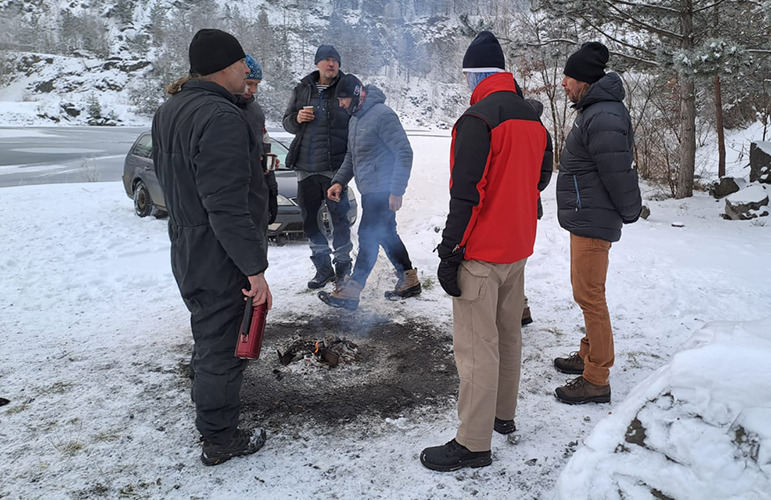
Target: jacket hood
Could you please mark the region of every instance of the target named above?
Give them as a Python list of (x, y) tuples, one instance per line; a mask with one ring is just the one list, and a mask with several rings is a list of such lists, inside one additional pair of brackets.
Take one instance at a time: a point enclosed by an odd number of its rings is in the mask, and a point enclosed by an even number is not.
[(361, 114), (365, 112), (370, 109), (377, 104), (384, 104), (386, 100), (385, 94), (377, 87), (370, 84), (365, 86), (366, 97), (361, 109), (357, 114)]
[(625, 96), (625, 92), (622, 81), (617, 73), (612, 72), (608, 73), (595, 83), (591, 85), (588, 92), (580, 101), (572, 106), (579, 110), (583, 109), (596, 102), (609, 101), (614, 101), (623, 102)]
[(515, 80), (513, 74), (509, 72), (500, 72), (492, 75), (486, 78), (479, 83), (472, 92), (470, 100), (472, 106), (494, 92), (507, 91), (511, 91), (517, 93), (521, 98), (522, 92)]
[(212, 92), (220, 95), (235, 104), (236, 102), (236, 96), (230, 92), (219, 84), (209, 81), (193, 79), (187, 82), (182, 85), (182, 91), (203, 92)]

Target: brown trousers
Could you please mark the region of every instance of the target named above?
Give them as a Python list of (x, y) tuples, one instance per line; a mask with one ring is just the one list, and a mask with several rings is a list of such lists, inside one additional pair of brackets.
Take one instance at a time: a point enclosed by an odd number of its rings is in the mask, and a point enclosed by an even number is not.
[(461, 423), (456, 435), (456, 441), (472, 451), (490, 451), (495, 416), (506, 421), (515, 417), (520, 377), (521, 357), (521, 320), (524, 298), (524, 269), (527, 258), (511, 264), (496, 264), (480, 261), (464, 261), (459, 269), (458, 283), (463, 295), (453, 299), (453, 347), (460, 380), (458, 403), (458, 415)]
[(570, 243), (571, 247), (571, 281), (574, 299), (583, 311), (585, 326), (585, 335), (580, 342), (579, 355), (584, 361), (583, 377), (592, 384), (604, 386), (609, 384), (609, 369), (614, 363), (614, 348), (611, 324), (605, 296), (605, 286), (611, 243), (606, 240), (583, 237), (571, 234)]

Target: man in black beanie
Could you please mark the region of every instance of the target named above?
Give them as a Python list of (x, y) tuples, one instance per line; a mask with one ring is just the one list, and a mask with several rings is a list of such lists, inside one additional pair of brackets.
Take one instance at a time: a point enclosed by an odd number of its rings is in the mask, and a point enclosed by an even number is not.
[(605, 295), (605, 286), (611, 243), (620, 240), (622, 225), (637, 221), (641, 210), (641, 196), (636, 172), (633, 168), (634, 138), (630, 116), (623, 102), (625, 93), (621, 79), (616, 73), (604, 71), (609, 58), (608, 48), (598, 42), (588, 42), (569, 57), (565, 66), (562, 86), (578, 114), (568, 136), (561, 156), (556, 190), (559, 224), (570, 233), (571, 279), (574, 299), (584, 312), (585, 332), (577, 352), (553, 360), (558, 371), (579, 376), (554, 391), (558, 400), (567, 404), (600, 403), (610, 402), (609, 368), (614, 364), (613, 336)]
[(190, 73), (168, 89), (172, 95), (156, 112), (152, 126), (153, 160), (168, 212), (172, 270), (182, 297), (190, 312), (194, 347), (191, 369), (193, 376), (192, 397), (196, 406), (196, 426), (203, 440), (201, 460), (207, 465), (216, 465), (236, 456), (254, 453), (264, 445), (266, 435), (263, 429), (242, 430), (238, 426), (241, 405), (239, 394), (246, 362), (234, 356), (239, 326), (243, 313), (245, 296), (252, 297), (254, 303), (272, 305), (272, 297), (263, 273), (268, 266), (264, 236), (267, 228), (267, 191), (261, 166), (250, 161), (251, 153), (258, 145), (236, 104), (235, 94), (243, 92), (249, 69), (244, 62), (245, 55), (239, 43), (232, 35), (216, 29), (203, 29), (194, 36), (189, 49)]
[(469, 46), (463, 60), (463, 68), (472, 93), (469, 107), (454, 125), (451, 150), (449, 211), (441, 242), (437, 248), (440, 262), (437, 274), (442, 288), (453, 297), (453, 350), (460, 380), (458, 403), (459, 426), (454, 439), (444, 445), (426, 448), (420, 455), (421, 464), (433, 470), (450, 471), (466, 467), (483, 467), (491, 464), (491, 444), (493, 432), (508, 434), (516, 430), (514, 420), (517, 405), (521, 359), (521, 321), (524, 304), (524, 269), (535, 243), (540, 179), (550, 177), (553, 163), (551, 140), (536, 111), (525, 101), (512, 73), (506, 72), (503, 52), (497, 39), (490, 31), (479, 34)]
[[(312, 261), (315, 268), (315, 274), (307, 284), (309, 289), (319, 289), (334, 280), (341, 283), (351, 270), (351, 251), (350, 222), (347, 217), (350, 207), (347, 188), (343, 192), (340, 201), (336, 203), (327, 200), (326, 194), (332, 179), (343, 162), (347, 148), (349, 113), (338, 104), (335, 94), (337, 85), (344, 73), (340, 71), (341, 59), (337, 50), (331, 45), (320, 45), (313, 60), (317, 70), (304, 77), (294, 89), (283, 117), (283, 126), (286, 131), (295, 135), (286, 158), (286, 166), (297, 171), (298, 187), (298, 203), (302, 211), (304, 231), (309, 240)], [(324, 202), (329, 212), (333, 233), (331, 250), (325, 232), (318, 224), (318, 214)]]

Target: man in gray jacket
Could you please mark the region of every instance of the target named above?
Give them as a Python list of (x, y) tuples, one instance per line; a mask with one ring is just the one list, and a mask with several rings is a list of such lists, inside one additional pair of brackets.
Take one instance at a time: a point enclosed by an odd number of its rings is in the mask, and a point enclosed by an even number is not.
[(235, 94), (243, 91), (249, 71), (241, 45), (232, 35), (216, 29), (201, 29), (194, 37), (189, 47), (190, 73), (169, 87), (170, 98), (156, 111), (152, 126), (153, 159), (157, 176), (165, 198), (169, 217), (168, 229), (171, 242), (171, 267), (183, 299), (190, 313), (194, 344), (192, 396), (196, 407), (196, 426), (203, 439), (201, 460), (207, 465), (216, 465), (233, 457), (254, 453), (264, 445), (266, 433), (261, 429), (244, 430), (238, 427), (241, 405), (239, 395), (246, 362), (234, 356), (246, 296), (251, 296), (255, 305), (266, 302), (271, 308), (272, 298), (264, 273), (268, 265), (264, 237), (267, 226), (267, 191), (261, 166), (250, 161), (250, 154), (259, 146), (236, 103)]
[(355, 310), (358, 306), (360, 293), (376, 262), (379, 246), (383, 247), (399, 278), (394, 290), (386, 292), (385, 297), (395, 300), (421, 294), (421, 286), (406, 249), (396, 230), (395, 212), (400, 209), (412, 166), (413, 153), (409, 141), (396, 113), (384, 104), (385, 97), (381, 90), (372, 85), (364, 87), (356, 76), (349, 74), (343, 77), (338, 84), (337, 97), (341, 107), (345, 108), (352, 116), (349, 126), (348, 145), (344, 162), (333, 178), (327, 195), (334, 202), (340, 202), (342, 193), (350, 180), (355, 177), (357, 187), (362, 196), (362, 216), (359, 226), (359, 251), (352, 275), (348, 278), (331, 293), (319, 292), (320, 299), (331, 306)]
[(554, 366), (559, 372), (580, 375), (555, 391), (557, 399), (567, 404), (600, 403), (610, 402), (609, 369), (614, 363), (613, 335), (605, 295), (605, 285), (611, 243), (620, 240), (622, 225), (635, 222), (640, 216), (641, 198), (637, 174), (633, 168), (634, 140), (630, 116), (623, 102), (625, 92), (620, 77), (615, 73), (605, 73), (604, 69), (609, 59), (608, 49), (600, 42), (588, 42), (568, 58), (564, 71), (563, 87), (578, 114), (562, 152), (556, 189), (559, 224), (570, 233), (571, 265), (571, 280), (574, 298), (584, 313), (585, 333), (577, 353), (554, 360)]

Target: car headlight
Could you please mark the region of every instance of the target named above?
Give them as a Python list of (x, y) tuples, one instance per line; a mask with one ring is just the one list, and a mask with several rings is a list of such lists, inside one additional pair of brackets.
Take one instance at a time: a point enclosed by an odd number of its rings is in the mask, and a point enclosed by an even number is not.
[(286, 197), (278, 193), (277, 198), (277, 205), (280, 206), (293, 206), (296, 204)]

